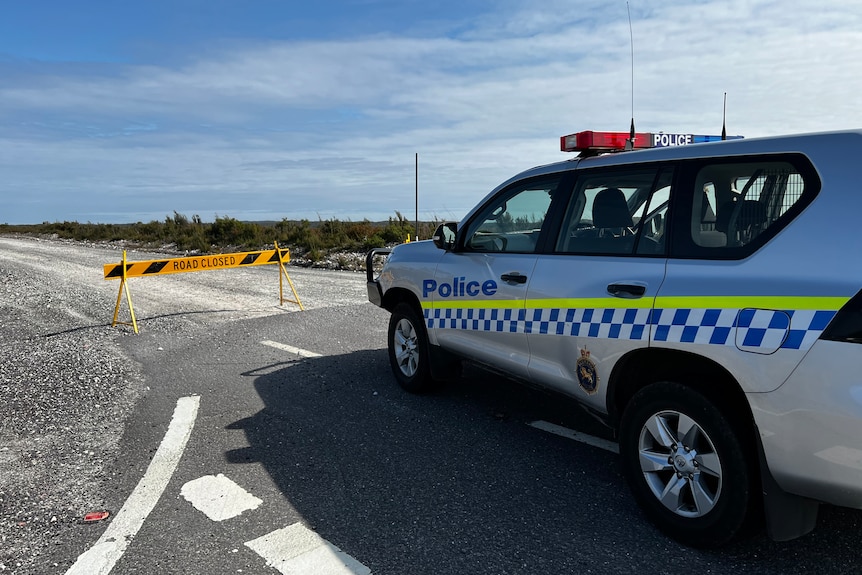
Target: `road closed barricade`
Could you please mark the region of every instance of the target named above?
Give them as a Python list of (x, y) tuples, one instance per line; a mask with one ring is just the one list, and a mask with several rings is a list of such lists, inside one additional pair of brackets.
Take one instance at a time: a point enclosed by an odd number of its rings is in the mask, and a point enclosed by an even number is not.
[[(206, 255), (129, 262), (126, 257), (126, 250), (123, 251), (123, 258), (121, 262), (104, 265), (104, 279), (108, 280), (117, 279), (121, 280), (112, 323), (112, 327), (118, 324), (131, 325), (138, 334), (138, 329), (127, 281), (131, 277), (141, 277), (203, 271), (209, 271), (245, 267), (273, 264), (279, 265), (279, 294), (280, 306), (286, 301), (297, 304), (300, 310), (304, 310), (292, 281), (287, 273), (285, 266), (290, 260), (289, 249), (280, 249), (276, 243), (273, 250)], [(131, 317), (131, 323), (117, 321), (123, 294), (125, 294)], [(285, 299), (283, 286), (285, 278), (296, 300)]]

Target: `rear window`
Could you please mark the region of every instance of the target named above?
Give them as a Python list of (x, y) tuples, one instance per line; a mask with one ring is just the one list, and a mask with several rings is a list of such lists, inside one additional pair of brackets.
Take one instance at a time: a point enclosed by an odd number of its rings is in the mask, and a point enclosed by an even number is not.
[(753, 158), (749, 159), (702, 164), (693, 171), (693, 192), (680, 215), (686, 226), (674, 241), (675, 246), (674, 255), (704, 258), (733, 259), (747, 256), (773, 236), (810, 202), (819, 189), (819, 181), (809, 163), (800, 159)]

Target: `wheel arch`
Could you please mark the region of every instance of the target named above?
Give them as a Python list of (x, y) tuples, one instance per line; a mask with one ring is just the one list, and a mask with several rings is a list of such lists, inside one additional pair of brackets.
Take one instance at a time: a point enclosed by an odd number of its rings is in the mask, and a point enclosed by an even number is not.
[(611, 423), (617, 427), (628, 402), (641, 389), (649, 384), (661, 381), (673, 381), (694, 389), (709, 399), (734, 421), (745, 421), (745, 433), (755, 433), (753, 415), (745, 395), (736, 379), (724, 367), (712, 360), (690, 352), (661, 348), (647, 348), (630, 352), (618, 361), (609, 379), (607, 404)]
[(404, 302), (412, 306), (419, 316), (422, 317), (422, 308), (418, 298), (412, 291), (404, 288), (390, 288), (384, 295), (382, 301), (382, 307), (391, 313), (399, 303)]

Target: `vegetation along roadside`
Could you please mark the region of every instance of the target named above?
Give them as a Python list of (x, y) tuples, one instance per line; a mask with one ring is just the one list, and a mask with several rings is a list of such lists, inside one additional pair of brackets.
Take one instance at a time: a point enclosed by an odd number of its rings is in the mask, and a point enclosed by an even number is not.
[(249, 251), (265, 249), (278, 242), (279, 246), (291, 250), (291, 260), (295, 265), (320, 266), (347, 269), (364, 269), (364, 258), (350, 257), (345, 254), (363, 254), (373, 248), (394, 245), (417, 237), (426, 239), (430, 237), (438, 222), (419, 222), (417, 236), (417, 225), (398, 212), (386, 222), (326, 220), (313, 221), (284, 219), (276, 222), (247, 222), (228, 217), (216, 217), (214, 222), (205, 224), (197, 214), (190, 219), (184, 215), (175, 212), (161, 221), (141, 222), (126, 224), (81, 223), (68, 221), (27, 225), (0, 224), (0, 234), (46, 235), (67, 240), (107, 243), (122, 242), (125, 247), (138, 249), (196, 254), (222, 253), (233, 251)]

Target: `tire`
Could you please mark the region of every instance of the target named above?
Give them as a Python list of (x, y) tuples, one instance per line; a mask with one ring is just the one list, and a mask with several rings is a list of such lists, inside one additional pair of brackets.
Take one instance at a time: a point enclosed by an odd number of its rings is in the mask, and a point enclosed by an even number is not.
[(703, 548), (714, 548), (724, 545), (743, 532), (754, 496), (752, 478), (740, 437), (724, 415), (705, 396), (684, 385), (664, 382), (650, 385), (636, 393), (625, 409), (620, 429), (620, 448), (623, 472), (635, 499), (649, 520), (669, 536), (686, 545)]
[(420, 393), (429, 391), (435, 388), (438, 382), (431, 376), (429, 343), (424, 322), (409, 303), (401, 302), (393, 310), (390, 317), (388, 332), (388, 353), (391, 367), (394, 375), (400, 386), (407, 391), (413, 393)]

